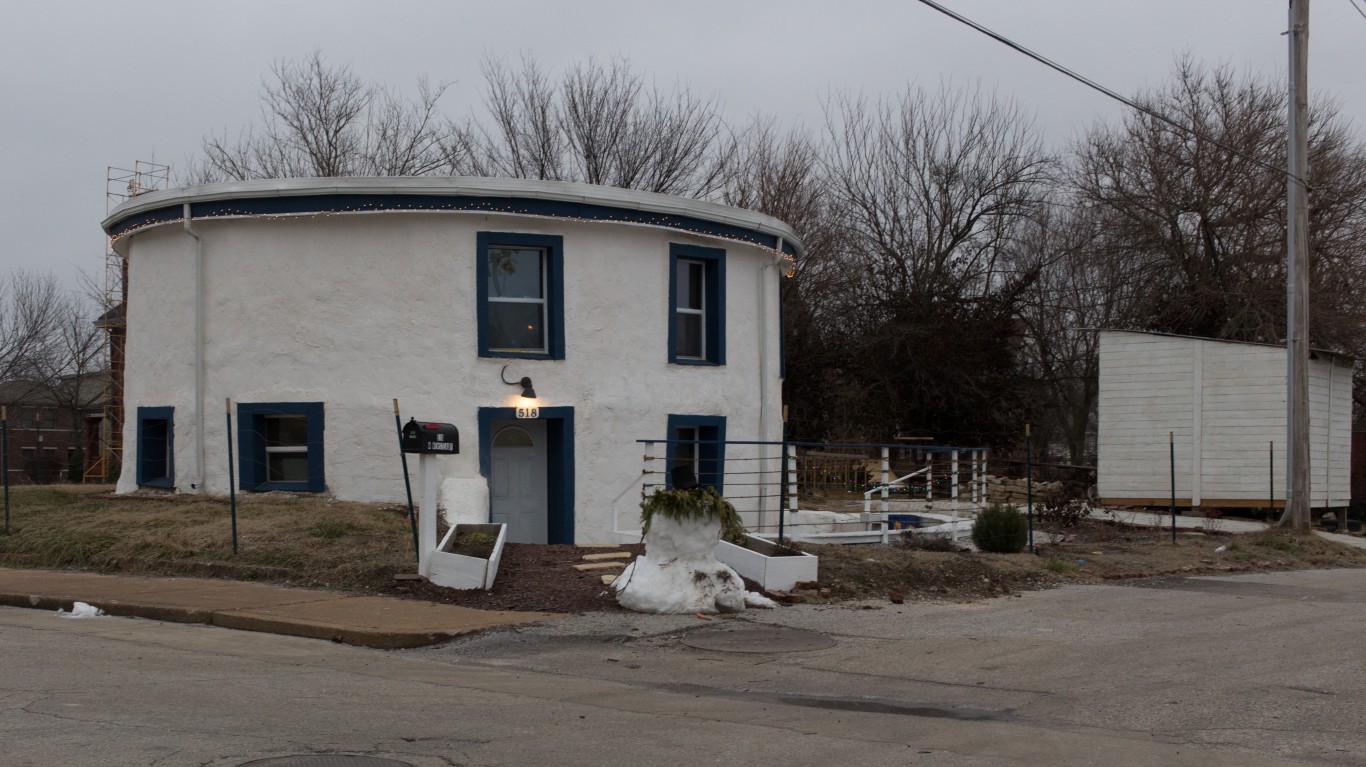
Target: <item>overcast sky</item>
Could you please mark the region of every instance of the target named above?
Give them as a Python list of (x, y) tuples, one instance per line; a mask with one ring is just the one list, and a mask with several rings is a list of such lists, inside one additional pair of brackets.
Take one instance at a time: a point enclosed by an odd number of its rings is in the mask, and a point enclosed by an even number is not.
[[(360, 76), (411, 91), (418, 75), (455, 82), (442, 101), (445, 114), (462, 117), (480, 102), (479, 61), (486, 51), (514, 56), (526, 50), (554, 68), (591, 56), (624, 55), (664, 87), (680, 80), (721, 100), (728, 117), (738, 122), (760, 112), (819, 128), (823, 95), (831, 91), (894, 92), (910, 83), (979, 82), (1032, 108), (1049, 145), (1060, 146), (1098, 120), (1117, 120), (1125, 108), (912, 0), (815, 2), (605, 2), (515, 2), (285, 0), (68, 2), (0, 0), (6, 19), (6, 43), (0, 47), (0, 94), (3, 98), (4, 218), (9, 232), (0, 251), (0, 271), (49, 269), (74, 288), (77, 270), (102, 272), (106, 168), (146, 159), (183, 167), (207, 131), (235, 131), (258, 116), (260, 80), (273, 61), (321, 49), (330, 62), (349, 63)], [(1160, 84), (1182, 52), (1281, 79), (1285, 77), (1287, 0), (942, 0), (943, 4), (1125, 95)], [(1310, 88), (1335, 96), (1359, 133), (1366, 128), (1366, 21), (1348, 0), (1317, 0), (1311, 9)]]

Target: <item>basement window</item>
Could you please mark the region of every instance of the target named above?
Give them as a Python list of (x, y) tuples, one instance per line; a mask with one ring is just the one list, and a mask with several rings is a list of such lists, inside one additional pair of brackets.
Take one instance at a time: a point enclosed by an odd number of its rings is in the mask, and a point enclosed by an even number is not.
[(137, 438), (136, 479), (139, 486), (166, 488), (174, 488), (174, 407), (138, 407), (137, 412)]
[(241, 489), (248, 491), (287, 490), (309, 492), (326, 491), (324, 472), (324, 429), (323, 402), (303, 402), (299, 403), (242, 403), (238, 405), (239, 480)]
[[(723, 492), (725, 465), (724, 446), (726, 417), (720, 416), (672, 415), (668, 415), (668, 441), (666, 455), (666, 463), (670, 472), (677, 466), (689, 466), (700, 484), (714, 487), (719, 492)], [(666, 476), (666, 484), (672, 485), (671, 477)]]

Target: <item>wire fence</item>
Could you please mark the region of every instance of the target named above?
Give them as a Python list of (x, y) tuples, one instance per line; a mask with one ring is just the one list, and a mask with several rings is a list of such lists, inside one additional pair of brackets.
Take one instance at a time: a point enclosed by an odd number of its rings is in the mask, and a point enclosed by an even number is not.
[[(637, 440), (643, 446), (640, 501), (669, 486), (672, 469), (688, 465), (701, 483), (715, 486), (734, 506), (749, 530), (759, 534), (834, 533), (889, 529), (891, 525), (915, 525), (927, 519), (924, 514), (968, 515), (986, 503), (987, 449), (982, 447), (705, 440), (699, 439)], [(621, 519), (621, 508), (615, 508), (614, 530), (626, 534), (634, 522)]]

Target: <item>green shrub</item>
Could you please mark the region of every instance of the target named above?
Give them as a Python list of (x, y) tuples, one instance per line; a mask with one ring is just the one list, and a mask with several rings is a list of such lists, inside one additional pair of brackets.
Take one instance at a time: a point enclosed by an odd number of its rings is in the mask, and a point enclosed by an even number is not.
[(1017, 553), (1023, 550), (1026, 544), (1028, 535), (1028, 520), (1016, 507), (1005, 506), (1001, 504), (992, 504), (978, 514), (972, 530), (972, 538), (978, 549), (984, 552), (1001, 553)]

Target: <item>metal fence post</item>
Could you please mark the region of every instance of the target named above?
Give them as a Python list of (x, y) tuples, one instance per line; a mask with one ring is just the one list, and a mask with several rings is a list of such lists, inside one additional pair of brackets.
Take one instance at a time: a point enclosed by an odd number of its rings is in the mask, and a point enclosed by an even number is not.
[(1031, 425), (1027, 423), (1025, 433), (1026, 461), (1027, 505), (1028, 533), (1028, 542), (1031, 555), (1035, 553), (1032, 506), (1032, 444)]
[(974, 507), (979, 506), (978, 484), (979, 478), (978, 463), (980, 456), (980, 452), (977, 448), (970, 451), (971, 469), (971, 481), (970, 485), (971, 491), (971, 501)]
[(795, 449), (790, 449), (787, 458), (787, 504), (790, 512), (797, 512), (799, 509), (798, 486), (798, 467), (797, 458), (795, 454)]
[(933, 451), (926, 450), (926, 499), (927, 503), (931, 502), (933, 498), (933, 467), (934, 455)]
[(410, 476), (405, 452), (403, 451), (402, 426), (398, 400), (393, 398), (393, 407), (396, 429), (396, 434), (399, 443), (404, 482), (407, 499), (411, 533), (416, 555), (420, 567), (422, 554), (419, 540), (417, 521), (412, 497)]
[(5, 535), (10, 534), (10, 491), (7, 406), (0, 406), (0, 464), (3, 468), (4, 499), (5, 513)]
[(230, 507), (232, 542), (232, 551), (234, 555), (238, 553), (238, 535), (235, 496), (235, 472), (233, 446), (231, 407), (231, 399), (225, 397), (227, 442), (228, 464), (229, 462), (228, 482), (230, 498)]
[[(881, 478), (882, 486), (880, 508), (880, 512), (885, 515), (889, 510), (888, 498), (889, 494), (890, 470), (889, 449), (885, 446), (880, 448), (881, 460)], [(884, 519), (884, 528), (887, 522)]]
[[(1176, 544), (1176, 484), (1175, 469), (1174, 446), (1174, 432), (1169, 432), (1170, 479), (1170, 499), (1171, 533), (1172, 543)], [(1194, 492), (1192, 492), (1192, 504), (1194, 497)]]
[(981, 484), (980, 497), (981, 503), (984, 507), (989, 504), (987, 492), (987, 477), (988, 473), (987, 466), (987, 451), (984, 447), (981, 451), (980, 463), (981, 467)]
[(952, 482), (950, 491), (951, 495), (951, 511), (955, 532), (958, 520), (959, 472), (959, 451), (955, 449), (951, 453), (951, 480)]
[[(785, 537), (785, 521), (787, 514), (783, 497), (786, 494), (780, 489), (777, 500), (778, 528), (778, 537), (781, 542)], [(780, 483), (785, 476), (788, 446), (784, 440), (781, 449), (781, 463), (779, 473)]]

